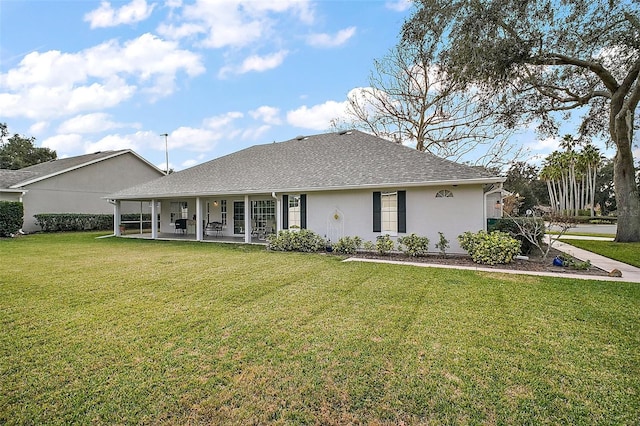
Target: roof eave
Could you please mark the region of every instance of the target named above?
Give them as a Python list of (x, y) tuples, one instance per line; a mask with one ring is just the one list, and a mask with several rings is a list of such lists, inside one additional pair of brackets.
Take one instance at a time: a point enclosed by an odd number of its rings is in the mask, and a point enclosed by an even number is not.
[(506, 177), (482, 177), (484, 178), (464, 179), (456, 179), (435, 181), (419, 182), (398, 182), (366, 184), (331, 186), (313, 187), (296, 187), (274, 188), (267, 190), (242, 190), (210, 192), (171, 193), (159, 195), (149, 194), (127, 195), (119, 197), (108, 196), (102, 198), (111, 200), (134, 201), (138, 200), (161, 199), (183, 198), (192, 197), (216, 197), (230, 195), (249, 195), (268, 194), (272, 192), (279, 193), (313, 192), (330, 191), (339, 191), (360, 189), (389, 188), (425, 187), (440, 186), (477, 185), (495, 183), (500, 183), (505, 181)]

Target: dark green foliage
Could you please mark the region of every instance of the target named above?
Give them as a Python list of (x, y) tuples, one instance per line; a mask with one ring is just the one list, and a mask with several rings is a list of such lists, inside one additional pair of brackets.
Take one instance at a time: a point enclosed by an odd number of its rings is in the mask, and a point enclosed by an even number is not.
[(56, 159), (57, 155), (55, 151), (45, 148), (35, 146), (35, 138), (32, 137), (28, 138), (15, 134), (5, 142), (5, 137), (8, 136), (8, 132), (6, 123), (0, 123), (0, 169), (7, 169), (16, 170), (33, 165)]
[(513, 259), (520, 251), (520, 242), (512, 237), (507, 233), (496, 231), (489, 233), (480, 230), (478, 233), (466, 232), (458, 236), (461, 247), (468, 252), (474, 262), (482, 264), (492, 265), (499, 264), (510, 263)]
[(267, 247), (269, 250), (280, 251), (317, 252), (326, 249), (326, 241), (317, 234), (310, 230), (305, 229), (301, 229), (298, 231), (282, 230), (277, 234), (272, 234), (267, 237), (268, 244)]
[[(523, 236), (520, 228), (518, 224), (525, 229), (530, 231), (537, 228), (540, 231), (536, 233), (536, 239), (541, 246), (545, 231), (544, 219), (540, 218), (500, 218), (488, 226), (488, 232), (497, 231), (501, 231), (507, 233), (517, 240), (521, 242), (521, 253), (527, 255), (536, 247), (527, 238)], [(528, 235), (532, 235), (532, 232), (528, 232)]]
[(0, 236), (5, 237), (17, 233), (18, 230), (22, 228), (24, 211), (23, 208), (23, 204), (20, 202), (0, 201)]
[[(108, 230), (113, 229), (113, 215), (99, 214), (83, 214), (63, 213), (49, 214), (37, 214), (33, 216), (36, 218), (36, 224), (40, 226), (44, 232), (76, 231), (95, 230)], [(140, 215), (134, 215), (138, 220)]]
[(523, 198), (522, 203), (519, 207), (520, 214), (530, 209), (532, 210), (538, 205), (549, 205), (549, 194), (545, 183), (538, 178), (539, 172), (538, 168), (525, 162), (515, 162), (508, 170), (506, 176), (507, 179), (504, 183), (504, 188), (509, 191)]
[(380, 255), (384, 255), (393, 250), (395, 245), (395, 244), (388, 234), (377, 237), (375, 245), (375, 248)]
[(429, 245), (429, 239), (426, 237), (421, 237), (413, 233), (403, 237), (398, 238), (398, 249), (405, 254), (412, 257), (424, 256), (428, 253)]
[(346, 236), (339, 239), (338, 241), (333, 247), (334, 252), (341, 254), (355, 254), (362, 244), (362, 239), (357, 236), (354, 237)]

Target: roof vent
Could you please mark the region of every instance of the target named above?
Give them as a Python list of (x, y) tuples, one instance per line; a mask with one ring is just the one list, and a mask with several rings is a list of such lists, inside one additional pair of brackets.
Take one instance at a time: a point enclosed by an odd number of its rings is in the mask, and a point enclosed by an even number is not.
[(342, 135), (351, 135), (352, 133), (352, 131), (350, 130), (343, 130), (345, 131), (341, 131), (337, 134)]
[(296, 140), (300, 141), (305, 139), (305, 136), (301, 135), (298, 135), (296, 138)]

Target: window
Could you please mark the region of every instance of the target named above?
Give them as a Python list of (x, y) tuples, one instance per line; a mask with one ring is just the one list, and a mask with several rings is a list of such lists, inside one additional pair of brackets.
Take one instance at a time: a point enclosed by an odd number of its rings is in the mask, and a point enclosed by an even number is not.
[(307, 199), (306, 194), (295, 194), (291, 195), (282, 195), (282, 228), (285, 229), (295, 228), (306, 229), (307, 225), (306, 218), (306, 201)]
[(227, 224), (227, 202), (226, 200), (222, 200), (220, 201), (221, 215), (221, 222), (223, 226), (226, 226)]
[(187, 202), (171, 202), (170, 207), (170, 222), (174, 224), (176, 219), (188, 219), (188, 206)]
[(396, 191), (392, 192), (373, 192), (373, 232), (390, 233), (406, 233), (406, 191)]
[(300, 195), (290, 195), (288, 202), (288, 224), (289, 228), (293, 228), (297, 227), (300, 228), (301, 222)]
[(441, 190), (437, 192), (435, 197), (438, 198), (449, 198), (453, 197), (453, 193), (449, 190)]
[(381, 192), (381, 232), (398, 233), (398, 196), (397, 192)]
[(253, 208), (252, 215), (253, 223), (252, 228), (259, 232), (263, 232), (275, 229), (275, 204), (274, 200), (259, 200), (253, 202)]

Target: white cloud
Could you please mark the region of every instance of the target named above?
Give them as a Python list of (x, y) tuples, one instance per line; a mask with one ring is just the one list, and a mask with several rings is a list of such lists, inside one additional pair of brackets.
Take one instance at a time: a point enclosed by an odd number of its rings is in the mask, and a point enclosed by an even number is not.
[(218, 74), (220, 78), (224, 78), (229, 74), (243, 74), (254, 71), (257, 72), (261, 72), (276, 68), (281, 65), (288, 53), (286, 50), (282, 50), (266, 56), (253, 55), (245, 59), (242, 64), (236, 67), (231, 66), (223, 67)]
[(385, 3), (385, 7), (388, 9), (399, 12), (403, 12), (407, 10), (413, 5), (413, 1), (411, 0), (389, 0)]
[(36, 136), (47, 130), (50, 124), (49, 122), (45, 121), (40, 121), (33, 124), (29, 127), (29, 134), (36, 135)]
[(310, 35), (307, 39), (307, 43), (312, 46), (316, 47), (327, 48), (341, 46), (354, 36), (356, 32), (356, 27), (351, 27), (338, 31), (334, 36), (324, 33), (318, 34), (314, 34)]
[(266, 132), (271, 129), (271, 125), (263, 125), (256, 128), (249, 128), (244, 130), (241, 135), (241, 139), (246, 140), (256, 140), (261, 139)]
[(119, 123), (111, 120), (111, 115), (104, 113), (93, 113), (91, 114), (79, 115), (63, 122), (58, 128), (58, 133), (78, 133), (82, 134), (91, 133), (96, 133), (118, 128), (129, 127), (136, 127), (140, 125), (134, 124)]
[(180, 48), (176, 42), (164, 41), (150, 34), (145, 34), (121, 44), (114, 39), (76, 53), (63, 53), (58, 51), (34, 52), (26, 55), (18, 65), (0, 76), (0, 101), (7, 116), (16, 117), (22, 116), (41, 120), (105, 108), (112, 107), (130, 98), (139, 91), (150, 93), (153, 97), (164, 96), (173, 92), (177, 73), (183, 72), (192, 77), (205, 72), (201, 56)]
[(267, 124), (278, 125), (282, 124), (282, 121), (279, 116), (280, 112), (278, 108), (267, 106), (261, 106), (255, 110), (249, 111), (249, 115), (256, 120), (260, 120)]
[(123, 24), (131, 24), (145, 20), (150, 16), (156, 4), (147, 4), (146, 0), (133, 0), (128, 4), (126, 4), (117, 9), (113, 9), (111, 5), (108, 1), (102, 1), (99, 8), (87, 13), (84, 18), (85, 21), (90, 23), (90, 28), (99, 28), (112, 27)]
[(59, 156), (64, 153), (72, 153), (74, 156), (76, 151), (81, 148), (82, 148), (83, 140), (82, 136), (78, 134), (61, 134), (47, 138), (42, 142), (41, 146), (55, 150)]
[[(194, 166), (200, 163), (200, 162), (194, 159), (190, 159), (181, 163), (181, 166), (184, 168), (189, 168)], [(166, 168), (166, 165), (165, 166)]]
[(180, 127), (171, 133), (168, 138), (169, 150), (180, 148), (183, 148), (192, 151), (208, 152), (214, 149), (224, 133), (212, 130), (188, 127)]
[(537, 151), (546, 151), (551, 152), (557, 150), (560, 146), (560, 142), (558, 138), (552, 137), (540, 140), (536, 136), (535, 140), (526, 143), (526, 147), (532, 150)]
[(314, 15), (311, 3), (307, 0), (280, 0), (276, 1), (232, 0), (215, 1), (205, 0), (196, 0), (195, 3), (185, 6), (181, 17), (183, 21), (178, 25), (161, 25), (158, 29), (159, 34), (174, 38), (181, 38), (205, 35), (199, 42), (203, 47), (212, 48), (235, 47), (246, 47), (261, 41), (269, 40), (273, 35), (278, 33), (274, 29), (280, 21), (276, 15), (280, 14), (283, 21), (286, 15), (291, 15), (308, 25), (314, 21)]
[(238, 119), (243, 118), (244, 114), (240, 112), (234, 112), (230, 112), (216, 116), (210, 117), (204, 120), (204, 126), (210, 129), (216, 130), (220, 130), (230, 125), (233, 121)]
[(347, 106), (347, 102), (326, 101), (325, 103), (313, 106), (310, 108), (303, 106), (295, 110), (287, 112), (287, 122), (291, 125), (302, 128), (317, 130), (321, 131), (329, 129), (332, 120), (338, 117), (343, 117)]

